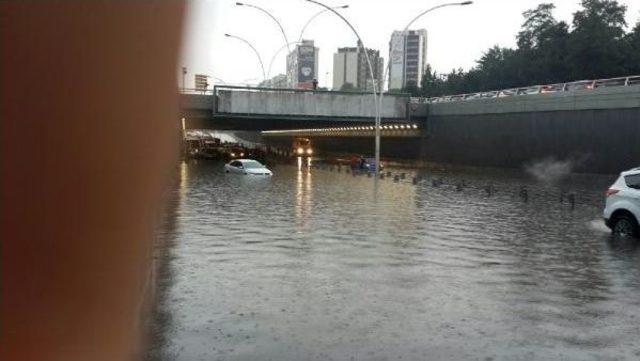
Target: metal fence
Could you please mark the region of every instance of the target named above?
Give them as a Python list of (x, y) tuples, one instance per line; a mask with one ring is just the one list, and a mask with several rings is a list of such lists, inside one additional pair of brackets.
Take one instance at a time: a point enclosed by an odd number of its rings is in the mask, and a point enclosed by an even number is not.
[(640, 75), (632, 76), (606, 79), (574, 81), (574, 82), (540, 85), (491, 91), (445, 96), (428, 98), (418, 97), (411, 97), (410, 103), (441, 103), (481, 99), (498, 98), (525, 95), (567, 92), (579, 90), (590, 90), (607, 87), (614, 87), (640, 85)]

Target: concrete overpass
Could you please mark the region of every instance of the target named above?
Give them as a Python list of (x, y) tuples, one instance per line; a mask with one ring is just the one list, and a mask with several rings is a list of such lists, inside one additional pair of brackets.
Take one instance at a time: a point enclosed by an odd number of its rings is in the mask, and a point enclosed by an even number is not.
[[(511, 96), (480, 97), (463, 100), (435, 101), (429, 99), (411, 98), (407, 108), (407, 118), (419, 128), (401, 134), (383, 129), (382, 154), (387, 157), (420, 159), (434, 162), (482, 166), (509, 167), (522, 167), (548, 158), (572, 162), (576, 171), (606, 173), (615, 173), (621, 170), (640, 165), (640, 83), (626, 86), (586, 88), (569, 91), (549, 92)], [(276, 132), (263, 132), (266, 141), (276, 143), (275, 138), (302, 136), (313, 138), (316, 145), (323, 149), (342, 152), (373, 153), (373, 131), (370, 126), (342, 127), (334, 128), (304, 129)], [(286, 140), (280, 140), (278, 144), (286, 144)]]
[[(194, 129), (245, 130), (263, 130), (353, 126), (373, 123), (375, 115), (374, 101), (371, 93), (320, 91), (289, 89), (255, 88), (230, 86), (216, 86), (212, 92), (202, 93), (180, 93), (181, 116), (185, 118), (186, 127)], [(387, 123), (395, 123), (406, 122), (409, 115), (408, 106), (410, 98), (409, 94), (391, 94), (384, 97), (382, 108), (382, 118)]]
[[(620, 86), (599, 85), (597, 80), (582, 88), (563, 86), (561, 91), (553, 91), (553, 86), (538, 86), (534, 93), (524, 90), (489, 92), (476, 95), (456, 96), (433, 99), (411, 98), (407, 95), (386, 95), (382, 109), (384, 126), (407, 124), (418, 127), (401, 133), (383, 130), (382, 154), (388, 157), (417, 158), (429, 161), (480, 166), (519, 167), (548, 158), (572, 161), (577, 171), (608, 173), (615, 173), (640, 164), (640, 83), (626, 81)], [(292, 136), (307, 136), (315, 139), (314, 143), (334, 151), (371, 153), (373, 148), (373, 96), (366, 93), (322, 92), (276, 89), (218, 87), (212, 94), (182, 94), (182, 111), (189, 127), (242, 130), (284, 130), (284, 132), (264, 133), (265, 141), (285, 144)]]

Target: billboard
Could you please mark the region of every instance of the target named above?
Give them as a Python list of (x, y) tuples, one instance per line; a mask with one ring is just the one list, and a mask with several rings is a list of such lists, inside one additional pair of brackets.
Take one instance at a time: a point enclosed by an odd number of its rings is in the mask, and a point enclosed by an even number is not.
[(298, 82), (302, 83), (310, 82), (318, 76), (315, 73), (315, 47), (312, 45), (299, 45), (298, 48)]
[(403, 87), (405, 46), (405, 35), (401, 32), (395, 32), (392, 36), (390, 47), (390, 78), (389, 89), (399, 89)]

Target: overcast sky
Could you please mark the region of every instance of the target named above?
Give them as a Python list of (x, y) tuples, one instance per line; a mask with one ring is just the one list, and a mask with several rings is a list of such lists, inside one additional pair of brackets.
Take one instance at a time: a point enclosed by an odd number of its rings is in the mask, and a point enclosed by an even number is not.
[[(225, 37), (224, 32), (245, 38), (257, 48), (267, 69), (277, 50), (283, 47), (284, 39), (277, 26), (269, 17), (255, 9), (235, 5), (236, 0), (190, 0), (187, 9), (181, 64), (188, 68), (187, 87), (193, 86), (193, 74), (202, 73), (221, 79), (228, 83), (248, 83), (255, 84), (262, 80), (262, 72), (256, 57), (249, 47), (237, 40)], [(485, 50), (494, 45), (515, 46), (515, 37), (523, 21), (522, 12), (550, 0), (476, 0), (472, 6), (442, 8), (420, 19), (412, 28), (425, 28), (429, 32), (428, 61), (438, 72), (448, 72), (454, 68), (469, 69)], [(402, 29), (411, 18), (421, 11), (447, 1), (430, 0), (323, 0), (327, 5), (334, 6), (347, 4), (351, 7), (339, 10), (357, 29), (367, 47), (380, 50), (385, 62), (388, 57), (388, 44), (392, 31)], [(338, 47), (355, 46), (356, 38), (348, 27), (335, 15), (326, 12), (311, 22), (304, 34), (304, 39), (312, 39), (320, 50), (319, 77), (320, 86), (330, 86), (332, 75), (332, 56)], [(322, 8), (303, 0), (246, 0), (245, 2), (263, 7), (279, 19), (285, 30), (290, 42), (296, 41), (304, 24)], [(573, 14), (579, 7), (580, 0), (556, 0), (555, 18), (570, 22)], [(627, 21), (631, 28), (640, 18), (640, 0), (619, 0), (628, 6)], [(285, 61), (286, 51), (281, 51), (274, 59), (271, 76), (285, 72)]]

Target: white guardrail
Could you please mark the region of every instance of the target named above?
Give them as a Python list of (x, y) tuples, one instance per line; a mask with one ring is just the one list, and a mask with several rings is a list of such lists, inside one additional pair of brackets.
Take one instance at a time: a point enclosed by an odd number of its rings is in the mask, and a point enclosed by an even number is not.
[(436, 97), (429, 98), (417, 97), (411, 97), (410, 103), (441, 103), (481, 99), (508, 97), (523, 95), (567, 92), (579, 90), (591, 90), (604, 87), (611, 87), (640, 85), (640, 75), (632, 76), (607, 79), (574, 81), (574, 82), (540, 85), (492, 91), (464, 94)]

